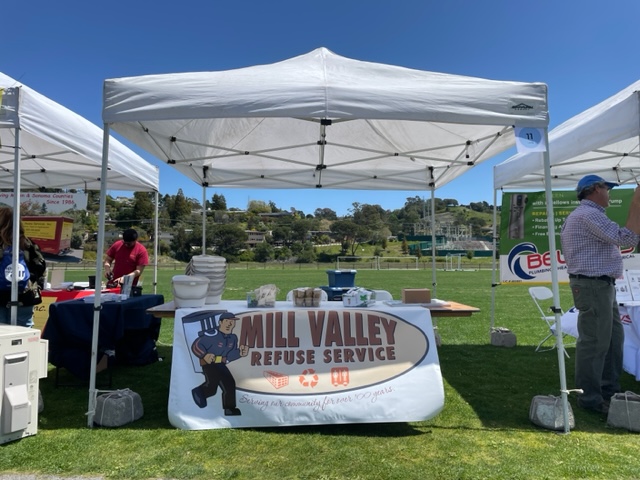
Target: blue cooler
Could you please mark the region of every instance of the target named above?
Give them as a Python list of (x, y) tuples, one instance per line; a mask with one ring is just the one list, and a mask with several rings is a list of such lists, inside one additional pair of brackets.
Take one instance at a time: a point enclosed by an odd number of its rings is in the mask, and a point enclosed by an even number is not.
[(349, 291), (353, 287), (340, 287), (324, 286), (319, 287), (327, 293), (328, 301), (342, 301), (343, 294)]
[(329, 287), (355, 287), (355, 276), (358, 270), (327, 270)]

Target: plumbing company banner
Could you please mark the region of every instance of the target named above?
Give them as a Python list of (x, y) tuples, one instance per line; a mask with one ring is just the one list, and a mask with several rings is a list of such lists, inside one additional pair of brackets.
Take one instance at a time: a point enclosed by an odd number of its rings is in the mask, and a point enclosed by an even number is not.
[(291, 302), (278, 302), (275, 308), (247, 308), (247, 302), (223, 301), (203, 308), (178, 308), (175, 313), (173, 351), (168, 410), (169, 420), (177, 428), (194, 430), (220, 428), (265, 427), (320, 424), (354, 423), (405, 422), (426, 420), (438, 414), (444, 406), (444, 388), (429, 310), (419, 306), (391, 307), (381, 304), (366, 308), (345, 307), (341, 302), (326, 302), (318, 308), (295, 308)]
[[(548, 237), (547, 216), (545, 192), (511, 193), (503, 193), (500, 232), (500, 274), (502, 283), (519, 283), (523, 282), (540, 283), (551, 283), (551, 264)], [(554, 191), (552, 195), (557, 250), (555, 254), (558, 261), (558, 278), (560, 282), (569, 282), (560, 241), (560, 232), (566, 218), (579, 204), (575, 191)], [(627, 217), (628, 210), (633, 193), (632, 189), (617, 188), (610, 191), (610, 205), (606, 211), (608, 217), (620, 225), (625, 225)], [(640, 269), (640, 255), (636, 254), (636, 245), (621, 249), (625, 269)]]

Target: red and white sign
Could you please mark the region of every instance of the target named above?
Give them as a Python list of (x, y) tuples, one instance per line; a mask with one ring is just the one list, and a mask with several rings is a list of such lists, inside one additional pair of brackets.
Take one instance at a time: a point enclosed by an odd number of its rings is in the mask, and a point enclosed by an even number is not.
[[(88, 194), (84, 193), (75, 193), (57, 192), (53, 193), (47, 192), (21, 192), (20, 201), (21, 204), (31, 204), (37, 206), (40, 211), (46, 212), (52, 214), (58, 214), (70, 210), (86, 210)], [(12, 207), (14, 203), (14, 196), (13, 192), (0, 192), (0, 203)]]

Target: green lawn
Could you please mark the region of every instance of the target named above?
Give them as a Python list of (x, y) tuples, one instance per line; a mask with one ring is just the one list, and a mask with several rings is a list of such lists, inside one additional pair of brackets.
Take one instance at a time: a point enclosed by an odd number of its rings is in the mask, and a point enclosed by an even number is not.
[[(122, 428), (86, 428), (87, 389), (82, 387), (55, 388), (53, 371), (40, 383), (46, 409), (40, 414), (38, 435), (0, 446), (0, 471), (71, 476), (104, 476), (109, 478), (288, 479), (374, 479), (577, 478), (638, 478), (638, 437), (633, 433), (607, 427), (604, 418), (578, 409), (571, 398), (577, 426), (568, 436), (541, 429), (530, 423), (527, 413), (534, 394), (559, 394), (558, 358), (555, 351), (534, 353), (535, 346), (545, 335), (545, 324), (537, 317), (526, 286), (507, 285), (496, 288), (496, 326), (507, 326), (517, 335), (518, 345), (513, 348), (492, 347), (489, 341), (491, 302), (491, 271), (448, 272), (438, 271), (437, 297), (478, 306), (482, 311), (468, 318), (442, 318), (437, 323), (443, 343), (438, 352), (445, 385), (445, 408), (437, 417), (425, 422), (191, 431), (175, 430), (166, 419), (171, 360), (173, 320), (163, 320), (159, 350), (164, 361), (142, 367), (118, 367), (114, 374), (114, 388), (128, 387), (142, 395), (145, 412), (143, 418)], [(327, 285), (325, 270), (230, 269), (224, 299), (243, 299), (246, 291), (273, 282), (280, 288), (279, 300), (293, 287)], [(403, 287), (431, 287), (431, 271), (357, 271), (356, 285), (388, 290), (398, 299)], [(176, 270), (160, 270), (158, 292), (170, 300), (170, 279)], [(567, 349), (572, 358), (566, 362), (568, 388), (573, 386), (573, 348)], [(623, 389), (640, 391), (633, 376), (623, 374)], [(68, 272), (66, 280), (86, 280), (87, 271)], [(570, 293), (566, 285), (562, 289), (562, 305), (566, 310), (571, 304)], [(147, 284), (145, 294), (153, 290)]]

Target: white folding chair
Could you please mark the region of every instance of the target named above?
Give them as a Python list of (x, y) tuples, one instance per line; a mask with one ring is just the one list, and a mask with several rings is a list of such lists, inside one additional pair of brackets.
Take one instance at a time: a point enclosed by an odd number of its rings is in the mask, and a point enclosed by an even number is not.
[[(546, 323), (549, 332), (545, 338), (538, 344), (535, 351), (538, 352), (553, 350), (556, 346), (555, 340), (556, 328), (556, 319), (555, 314), (550, 310), (553, 303), (553, 291), (547, 287), (541, 286), (536, 287), (530, 287), (529, 292), (539, 312), (541, 319)], [(541, 348), (550, 338), (554, 338), (554, 342), (553, 346), (545, 348)], [(563, 345), (564, 354), (569, 358), (569, 356)], [(564, 333), (563, 337), (567, 335)]]
[(393, 296), (388, 291), (384, 290), (373, 290), (375, 293), (375, 297), (376, 301), (380, 301), (380, 302), (393, 300)]

